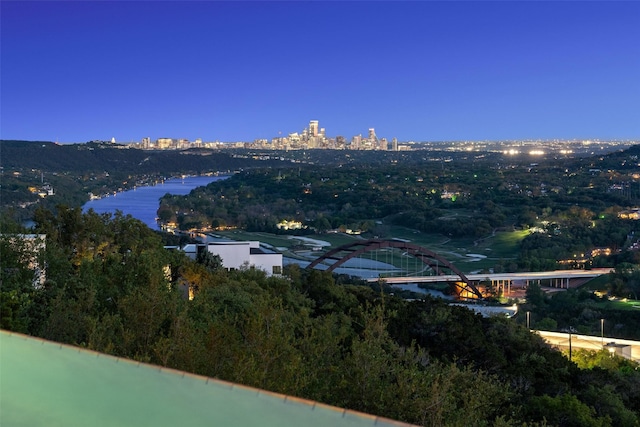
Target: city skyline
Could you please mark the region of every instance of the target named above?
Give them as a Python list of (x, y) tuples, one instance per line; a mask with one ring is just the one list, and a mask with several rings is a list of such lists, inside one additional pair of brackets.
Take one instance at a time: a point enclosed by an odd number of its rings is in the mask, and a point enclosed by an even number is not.
[(149, 135), (209, 141), (251, 141), (284, 136), (316, 117), (328, 134), (350, 138), (374, 127), (382, 135), (404, 141), (553, 139), (640, 139), (640, 53), (639, 2), (96, 2), (7, 2), (0, 3), (2, 36), (0, 138), (70, 142), (97, 140), (138, 141)]
[[(390, 141), (385, 137), (378, 138), (374, 128), (369, 128), (367, 137), (363, 137), (361, 133), (348, 138), (342, 135), (329, 136), (324, 128), (319, 125), (319, 120), (310, 120), (309, 125), (300, 131), (288, 132), (284, 134), (280, 132), (278, 136), (269, 139), (265, 138), (248, 141), (225, 142), (217, 141), (203, 141), (201, 137), (193, 141), (183, 138), (158, 138), (154, 140), (150, 137), (143, 137), (140, 142), (130, 141), (124, 143), (133, 147), (145, 149), (174, 149), (197, 148), (244, 147), (266, 148), (287, 150), (292, 149), (331, 149), (382, 150), (403, 151), (409, 149), (409, 146), (399, 145), (399, 141), (394, 136)], [(111, 143), (119, 142), (112, 138)]]

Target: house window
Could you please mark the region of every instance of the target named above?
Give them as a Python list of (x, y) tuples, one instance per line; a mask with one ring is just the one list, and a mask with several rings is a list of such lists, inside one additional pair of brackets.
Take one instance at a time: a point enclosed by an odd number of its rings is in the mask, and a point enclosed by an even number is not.
[(275, 274), (282, 274), (282, 266), (276, 265), (272, 267), (272, 273)]

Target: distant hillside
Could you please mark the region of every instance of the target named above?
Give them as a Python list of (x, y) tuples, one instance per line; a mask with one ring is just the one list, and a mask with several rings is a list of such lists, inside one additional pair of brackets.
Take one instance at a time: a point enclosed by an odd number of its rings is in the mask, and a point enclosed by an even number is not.
[(251, 167), (281, 166), (286, 163), (281, 160), (266, 159), (260, 160), (251, 158), (234, 156), (232, 152), (223, 152), (208, 150), (164, 151), (144, 151), (113, 144), (94, 143), (65, 145), (56, 144), (51, 142), (0, 140), (1, 165), (6, 173), (11, 170), (34, 169), (52, 172), (73, 172), (77, 173), (98, 172), (124, 172), (130, 174), (152, 174), (157, 173), (170, 174), (201, 173), (215, 171), (231, 171)]
[[(402, 199), (393, 202), (392, 206), (403, 206), (412, 194), (419, 199), (415, 208), (434, 196), (432, 192), (420, 198), (414, 188), (417, 182), (423, 183), (429, 172), (436, 187), (469, 185), (477, 180), (476, 176), (508, 173), (497, 166), (504, 164), (525, 166), (524, 172), (511, 180), (537, 188), (542, 184), (552, 187), (551, 182), (556, 182), (559, 189), (569, 182), (564, 175), (558, 179), (558, 173), (563, 174), (569, 169), (573, 171), (571, 187), (579, 189), (592, 188), (594, 170), (607, 171), (597, 192), (602, 196), (598, 203), (628, 205), (636, 204), (631, 198), (638, 197), (638, 187), (631, 185), (628, 176), (637, 170), (640, 145), (598, 156), (568, 156), (560, 158), (555, 154), (537, 160), (540, 165), (534, 169), (535, 176), (530, 173), (531, 158), (526, 154), (505, 157), (502, 152), (420, 150), (403, 152), (378, 151), (320, 150), (275, 151), (264, 149), (231, 149), (227, 150), (193, 149), (178, 151), (145, 151), (105, 142), (62, 145), (47, 141), (0, 140), (0, 211), (4, 216), (23, 220), (31, 217), (37, 207), (55, 210), (56, 205), (79, 206), (88, 200), (88, 193), (102, 194), (127, 188), (160, 178), (185, 174), (201, 174), (215, 172), (228, 173), (259, 168), (274, 168), (276, 177), (287, 168), (297, 168), (298, 174), (307, 169), (321, 171), (340, 170), (344, 167), (357, 169), (356, 176), (363, 176), (376, 170), (388, 178), (377, 177), (379, 182), (388, 182), (391, 176), (397, 176), (416, 168), (402, 193)], [(481, 194), (491, 188), (501, 188), (505, 177), (498, 177), (494, 183), (488, 183), (476, 194)], [(611, 193), (608, 188), (613, 184), (628, 190), (623, 194)], [(55, 194), (42, 199), (39, 195), (47, 185)], [(366, 202), (366, 218), (376, 213)], [(337, 201), (332, 194), (331, 201), (323, 203), (323, 209)], [(368, 197), (357, 197), (357, 204), (376, 197)], [(462, 170), (467, 170), (469, 176), (463, 180)], [(625, 200), (609, 200), (623, 195)], [(319, 183), (312, 194), (318, 195)], [(271, 194), (272, 188), (267, 188), (265, 194)], [(571, 189), (572, 198), (578, 193)], [(514, 169), (509, 169), (509, 174), (516, 173)], [(434, 202), (442, 202), (437, 196)], [(379, 196), (377, 189), (373, 195)]]
[[(88, 193), (102, 194), (126, 188), (156, 179), (185, 174), (195, 175), (215, 172), (228, 173), (258, 167), (275, 167), (282, 168), (294, 166), (292, 162), (269, 156), (255, 156), (235, 151), (221, 151), (193, 149), (182, 151), (142, 151), (115, 144), (94, 142), (83, 144), (62, 145), (45, 141), (30, 141), (0, 140), (0, 212), (4, 219), (11, 218), (19, 222), (32, 218), (34, 211), (39, 207), (55, 211), (58, 205), (80, 206), (88, 200)], [(41, 199), (38, 194), (45, 185), (53, 189), (54, 194)]]

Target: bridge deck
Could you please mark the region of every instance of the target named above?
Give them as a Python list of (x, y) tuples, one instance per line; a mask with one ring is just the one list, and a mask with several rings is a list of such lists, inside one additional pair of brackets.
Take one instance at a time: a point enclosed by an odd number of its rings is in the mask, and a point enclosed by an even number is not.
[[(610, 273), (613, 270), (609, 268), (597, 268), (590, 270), (559, 270), (539, 272), (503, 273), (475, 274), (467, 274), (466, 277), (470, 280), (476, 282), (489, 281), (532, 281), (554, 279), (590, 279), (601, 275)], [(380, 278), (389, 284), (416, 283), (430, 283), (456, 281), (460, 280), (460, 277), (456, 275), (441, 275), (437, 276), (394, 277)], [(375, 282), (381, 279), (373, 278), (367, 281)]]

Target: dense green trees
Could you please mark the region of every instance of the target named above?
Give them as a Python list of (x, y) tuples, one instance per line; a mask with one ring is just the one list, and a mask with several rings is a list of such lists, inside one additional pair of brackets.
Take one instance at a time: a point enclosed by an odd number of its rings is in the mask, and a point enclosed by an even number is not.
[[(581, 334), (596, 336), (612, 337), (636, 340), (640, 340), (640, 311), (629, 305), (609, 301), (607, 296), (601, 297), (586, 289), (573, 289), (548, 295), (543, 292), (537, 284), (533, 283), (528, 286), (526, 297), (526, 304), (520, 305), (519, 314), (515, 321), (525, 324), (526, 320), (526, 313), (529, 312), (530, 328), (553, 331), (563, 331), (574, 330)], [(612, 284), (618, 279), (609, 279)], [(616, 277), (616, 272), (609, 276)]]
[(640, 295), (640, 265), (631, 263), (624, 262), (617, 265), (614, 273), (612, 273), (611, 278), (614, 294), (623, 296), (628, 295), (637, 300)]
[[(632, 161), (637, 151), (635, 147), (625, 152), (611, 154), (607, 158), (547, 160), (535, 166), (521, 159), (499, 159), (493, 156), (481, 161), (462, 158), (433, 168), (433, 163), (408, 161), (404, 164), (355, 164), (321, 167), (301, 164), (295, 169), (280, 168), (248, 170), (195, 191), (187, 196), (165, 196), (157, 214), (169, 218), (175, 213), (182, 228), (224, 224), (254, 231), (276, 232), (275, 226), (281, 219), (295, 219), (322, 232), (329, 229), (360, 229), (368, 236), (378, 236), (385, 232), (374, 221), (383, 222), (383, 226), (398, 225), (455, 238), (476, 238), (489, 236), (497, 229), (530, 228), (536, 231), (524, 239), (517, 259), (496, 267), (504, 270), (535, 271), (560, 268), (559, 260), (583, 260), (574, 266), (615, 265), (633, 242), (640, 229), (640, 222), (618, 218), (620, 211), (640, 203), (640, 194), (631, 191), (619, 193), (614, 178), (629, 187), (635, 178), (631, 172), (600, 171), (594, 165), (616, 161), (624, 166)], [(614, 255), (591, 259), (591, 251), (597, 248), (609, 248)]]
[[(289, 163), (278, 158), (256, 158), (227, 151), (193, 149), (184, 151), (143, 151), (109, 143), (92, 142), (84, 144), (56, 144), (51, 142), (0, 140), (0, 150), (2, 154), (2, 185), (0, 189), (0, 211), (4, 217), (10, 217), (20, 221), (32, 219), (35, 209), (40, 208), (54, 211), (59, 204), (77, 208), (89, 200), (89, 192), (100, 195), (183, 174), (199, 174), (215, 172), (232, 173), (237, 170), (255, 167), (288, 167)], [(43, 199), (30, 192), (28, 187), (40, 187), (44, 182), (53, 186), (54, 194)]]
[[(285, 277), (267, 277), (261, 270), (225, 271), (212, 258), (194, 262), (177, 253), (164, 250), (159, 236), (131, 217), (103, 215), (61, 207), (56, 215), (38, 211), (36, 231), (47, 234), (47, 246), (41, 257), (47, 264), (47, 279), (43, 287), (33, 287), (33, 278), (19, 248), (2, 238), (2, 327), (130, 358), (282, 392), (428, 426), (543, 425), (620, 425), (638, 425), (638, 372), (634, 370), (582, 370), (510, 319), (485, 319), (461, 307), (451, 307), (438, 300), (408, 302), (361, 286), (338, 283), (328, 272), (302, 271), (294, 265), (287, 268)], [(184, 288), (196, 290), (193, 300), (185, 298)], [(599, 401), (594, 390), (604, 390)]]
[(34, 297), (38, 292), (36, 288), (39, 284), (34, 269), (43, 259), (42, 254), (43, 248), (32, 244), (31, 239), (27, 239), (24, 234), (7, 234), (7, 229), (0, 236), (0, 327), (21, 332), (28, 332), (31, 319), (30, 313), (34, 305)]
[[(270, 230), (282, 219), (298, 219), (323, 231), (333, 228), (359, 228), (381, 236), (391, 223), (450, 236), (482, 237), (501, 227), (538, 228), (522, 241), (520, 256), (499, 268), (529, 270), (556, 269), (558, 260), (581, 255), (596, 247), (611, 247), (613, 255), (592, 260), (593, 265), (618, 265), (610, 281), (612, 294), (633, 296), (640, 293), (639, 252), (625, 251), (640, 232), (640, 222), (620, 219), (617, 212), (640, 203), (640, 193), (634, 183), (640, 146), (597, 158), (545, 160), (537, 164), (491, 152), (481, 159), (465, 153), (368, 153), (288, 153), (294, 164), (273, 158), (259, 161), (257, 153), (149, 153), (94, 144), (68, 146), (2, 141), (4, 181), (0, 193), (4, 218), (28, 218), (17, 211), (23, 203), (35, 222), (34, 232), (46, 234), (46, 246), (38, 248), (19, 236), (27, 231), (15, 224), (0, 223), (0, 327), (86, 347), (112, 354), (230, 380), (429, 426), (532, 425), (638, 426), (640, 413), (640, 376), (636, 365), (607, 355), (575, 353), (576, 366), (523, 327), (524, 319), (487, 319), (437, 300), (406, 302), (322, 273), (289, 266), (284, 277), (269, 277), (255, 270), (227, 272), (214, 257), (205, 256), (193, 263), (179, 253), (163, 250), (161, 237), (131, 217), (80, 212), (80, 205), (92, 189), (118, 188), (141, 174), (184, 173), (217, 170), (238, 170), (259, 164), (272, 169), (249, 170), (195, 191), (188, 197), (165, 196), (157, 215), (182, 227), (234, 225), (253, 230)], [(569, 291), (549, 298), (533, 285), (527, 295), (532, 327), (572, 328), (597, 335), (605, 318), (605, 334), (638, 339), (640, 312), (601, 310), (601, 301), (589, 292)], [(42, 179), (42, 170), (58, 190), (55, 196), (40, 200), (24, 189)], [(33, 265), (46, 266), (46, 281), (40, 287)], [(55, 206), (62, 201), (73, 207)]]
[[(358, 229), (380, 236), (389, 225), (400, 225), (453, 238), (484, 238), (499, 228), (534, 228), (539, 231), (524, 239), (517, 262), (510, 260), (496, 267), (503, 270), (541, 270), (559, 267), (558, 261), (587, 254), (596, 247), (609, 247), (615, 255), (590, 260), (594, 264), (611, 266), (624, 261), (637, 263), (640, 256), (626, 251), (640, 231), (640, 222), (618, 219), (619, 211), (640, 204), (636, 170), (639, 146), (597, 157), (544, 158), (534, 165), (528, 157), (513, 157), (494, 152), (481, 153), (425, 151), (405, 153), (375, 152), (336, 152), (329, 150), (281, 153), (240, 150), (227, 151), (191, 150), (183, 152), (131, 150), (109, 144), (92, 143), (60, 146), (52, 143), (17, 141), (0, 141), (3, 154), (3, 184), (0, 190), (0, 206), (3, 215), (23, 220), (31, 219), (37, 206), (54, 212), (57, 203), (77, 207), (86, 201), (88, 192), (100, 193), (134, 185), (137, 181), (165, 175), (216, 171), (241, 171), (232, 178), (195, 191), (187, 197), (165, 196), (157, 215), (164, 220), (177, 222), (181, 228), (235, 226), (255, 231), (277, 231), (275, 224), (283, 219), (297, 219), (321, 231), (333, 228)], [(42, 176), (56, 188), (56, 195), (41, 199), (27, 191), (27, 186), (39, 184)], [(384, 221), (381, 228), (374, 221)]]

